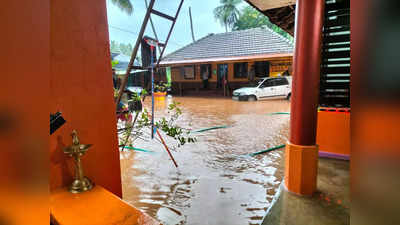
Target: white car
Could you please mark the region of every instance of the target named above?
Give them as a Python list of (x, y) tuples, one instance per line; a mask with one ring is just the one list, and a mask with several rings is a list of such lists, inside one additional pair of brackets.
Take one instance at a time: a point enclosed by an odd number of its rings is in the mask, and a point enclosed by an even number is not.
[(141, 94), (143, 90), (143, 88), (139, 86), (128, 86), (130, 87), (126, 87), (126, 91), (133, 93), (137, 93), (138, 95), (142, 95)]
[(234, 90), (232, 100), (238, 100), (251, 101), (262, 100), (272, 98), (285, 98), (290, 100), (291, 95), (292, 81), (292, 77), (288, 76), (282, 76), (280, 77), (269, 77), (260, 79), (257, 84), (250, 87), (245, 87), (238, 89)]

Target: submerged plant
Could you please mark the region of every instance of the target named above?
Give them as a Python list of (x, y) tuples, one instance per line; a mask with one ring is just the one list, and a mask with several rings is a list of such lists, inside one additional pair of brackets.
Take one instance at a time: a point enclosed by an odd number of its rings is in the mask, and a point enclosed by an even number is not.
[(177, 106), (181, 103), (173, 101), (173, 103), (168, 106), (168, 114), (170, 114), (169, 120), (164, 117), (159, 121), (158, 120), (155, 124), (157, 128), (162, 130), (165, 134), (173, 138), (179, 142), (178, 146), (182, 146), (187, 143), (193, 143), (197, 141), (196, 138), (191, 137), (190, 134), (191, 134), (190, 130), (185, 129), (177, 125), (176, 126), (176, 121), (180, 116), (182, 113), (181, 109)]
[[(157, 129), (166, 135), (174, 139), (177, 143), (177, 147), (181, 147), (187, 143), (194, 143), (198, 140), (196, 138), (191, 136), (191, 131), (187, 129), (183, 128), (177, 124), (177, 121), (182, 114), (182, 111), (179, 107), (179, 103), (175, 101), (168, 106), (168, 116), (161, 118), (154, 123), (156, 128)], [(126, 127), (121, 129), (122, 135), (120, 135), (120, 145), (133, 147), (134, 142), (139, 139), (144, 140), (148, 140), (152, 131), (151, 128), (151, 118), (150, 114), (146, 109), (140, 110), (142, 111), (137, 111), (133, 121), (128, 121), (125, 123)], [(137, 96), (132, 97), (137, 99)], [(143, 94), (141, 98), (144, 98)]]

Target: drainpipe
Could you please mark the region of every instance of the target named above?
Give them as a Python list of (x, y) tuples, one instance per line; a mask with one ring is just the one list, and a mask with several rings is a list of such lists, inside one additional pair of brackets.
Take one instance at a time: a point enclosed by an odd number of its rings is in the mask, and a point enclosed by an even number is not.
[(285, 151), (286, 162), (285, 169), (285, 185), (288, 191), (302, 195), (311, 195), (316, 191), (318, 158), (318, 147), (316, 143), (317, 108), (318, 106), (322, 37), (322, 31), (324, 14), (325, 0), (297, 0), (296, 12), (295, 43), (295, 50), (293, 67), (294, 71), (293, 79), (291, 103), (290, 138)]

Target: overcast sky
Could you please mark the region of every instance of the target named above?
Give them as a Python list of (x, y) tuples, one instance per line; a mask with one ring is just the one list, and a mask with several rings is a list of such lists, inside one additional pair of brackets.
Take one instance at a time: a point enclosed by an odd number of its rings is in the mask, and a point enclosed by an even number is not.
[[(194, 31), (196, 40), (205, 36), (210, 33), (218, 33), (225, 32), (225, 28), (218, 23), (214, 18), (213, 9), (219, 5), (219, 0), (185, 0), (170, 40), (165, 53), (169, 53), (178, 49), (192, 42), (192, 38), (190, 29), (189, 10), (189, 6), (191, 6), (194, 26)], [(136, 40), (138, 34), (146, 11), (144, 0), (131, 0), (134, 6), (133, 14), (129, 16), (111, 3), (111, 0), (107, 0), (107, 8), (110, 40), (114, 40), (118, 42), (129, 43), (133, 45)], [(171, 23), (167, 20), (154, 15), (152, 17), (160, 42), (164, 42), (168, 33)], [(174, 16), (180, 0), (156, 0), (155, 6), (154, 8), (169, 15)], [(145, 34), (153, 37), (154, 36), (149, 22)], [(247, 3), (242, 3), (239, 8), (244, 7)]]

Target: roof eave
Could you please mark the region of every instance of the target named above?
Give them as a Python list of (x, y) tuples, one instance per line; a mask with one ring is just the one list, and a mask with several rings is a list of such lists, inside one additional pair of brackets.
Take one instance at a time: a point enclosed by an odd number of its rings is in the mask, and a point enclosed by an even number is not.
[(273, 53), (269, 54), (265, 54), (253, 55), (242, 56), (222, 57), (209, 58), (193, 59), (182, 60), (166, 61), (161, 61), (160, 64), (162, 66), (174, 65), (181, 64), (192, 64), (205, 63), (209, 63), (227, 61), (251, 60), (258, 59), (274, 58), (293, 57), (293, 53)]
[(295, 7), (296, 1), (294, 0), (277, 1), (273, 0), (263, 0), (262, 2), (259, 0), (246, 0), (246, 2), (259, 11), (269, 18), (271, 22), (278, 26), (287, 32), (294, 37), (295, 15)]
[(267, 10), (279, 8), (288, 6), (296, 4), (296, 0), (246, 0), (246, 2), (247, 2), (255, 8), (256, 8), (261, 11), (265, 11)]

